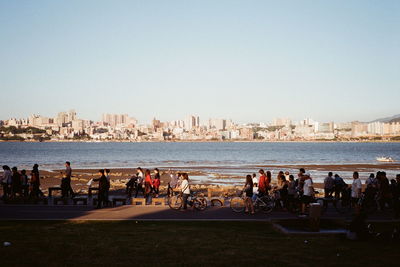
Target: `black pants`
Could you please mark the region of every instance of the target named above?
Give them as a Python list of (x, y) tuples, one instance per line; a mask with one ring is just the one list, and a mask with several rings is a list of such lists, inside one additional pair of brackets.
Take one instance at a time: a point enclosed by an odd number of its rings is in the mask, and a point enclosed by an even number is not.
[(173, 194), (173, 189), (168, 182), (167, 196), (172, 196)]
[(106, 194), (107, 194), (106, 190), (99, 190), (98, 195), (98, 197), (97, 208), (101, 208), (101, 207), (106, 205), (107, 203), (107, 198)]
[(182, 195), (183, 203), (183, 209), (187, 210), (185, 209), (187, 209), (188, 197), (191, 195), (189, 194), (184, 194)]
[(144, 189), (142, 184), (138, 184), (136, 188), (135, 198), (137, 198), (139, 190), (140, 191), (143, 193), (144, 196)]

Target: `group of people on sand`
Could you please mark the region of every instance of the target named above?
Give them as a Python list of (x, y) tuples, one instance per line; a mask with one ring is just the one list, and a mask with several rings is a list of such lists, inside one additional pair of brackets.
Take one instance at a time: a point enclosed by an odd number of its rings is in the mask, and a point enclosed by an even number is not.
[(353, 180), (351, 185), (347, 185), (341, 177), (336, 173), (334, 177), (332, 172), (329, 172), (327, 177), (324, 180), (324, 192), (326, 198), (334, 197), (336, 199), (346, 199), (357, 209), (361, 208), (359, 204), (363, 193), (364, 193), (364, 204), (368, 206), (378, 204), (378, 209), (383, 210), (389, 208), (393, 208), (395, 212), (395, 217), (400, 217), (400, 174), (397, 174), (395, 179), (388, 180), (386, 172), (382, 171), (378, 171), (376, 175), (372, 172), (365, 181), (365, 188), (364, 192), (360, 176), (358, 172), (353, 172)]
[[(253, 203), (257, 197), (261, 197), (267, 194), (273, 194), (276, 205), (284, 210), (300, 210), (300, 215), (304, 217), (307, 206), (311, 203), (315, 201), (315, 195), (318, 191), (315, 191), (313, 180), (310, 173), (306, 172), (304, 168), (300, 168), (296, 179), (287, 170), (286, 172), (280, 171), (277, 176), (276, 181), (273, 185), (271, 172), (260, 169), (258, 178), (256, 174), (246, 176), (245, 183), (243, 190), (245, 196), (246, 212), (253, 214), (254, 210)], [(391, 208), (395, 210), (396, 217), (400, 217), (400, 173), (393, 179), (389, 180), (385, 172), (380, 171), (375, 175), (371, 173), (369, 177), (365, 182), (365, 191), (363, 192), (362, 183), (358, 172), (353, 172), (353, 181), (351, 185), (346, 184), (343, 178), (336, 174), (329, 172), (327, 177), (324, 180), (324, 198), (334, 198), (337, 200), (346, 201), (357, 210), (363, 193), (365, 194), (365, 201), (378, 201), (380, 209)]]
[(135, 174), (130, 178), (126, 185), (126, 192), (130, 198), (135, 191), (135, 199), (138, 195), (140, 191), (146, 199), (148, 203), (150, 196), (159, 197), (159, 189), (161, 182), (161, 178), (159, 170), (156, 167), (153, 171), (153, 175), (149, 168), (144, 171), (141, 167), (138, 167)]
[(38, 164), (34, 164), (29, 177), (25, 169), (18, 171), (18, 167), (14, 167), (10, 168), (7, 164), (2, 166), (3, 170), (3, 174), (0, 178), (0, 182), (2, 187), (3, 192), (2, 199), (5, 200), (22, 198), (25, 199), (36, 199), (43, 196), (43, 194), (40, 189), (40, 183), (39, 166)]
[[(143, 193), (147, 203), (149, 202), (150, 197), (158, 197), (160, 193), (159, 189), (161, 182), (161, 177), (159, 169), (155, 168), (153, 171), (153, 176), (151, 171), (147, 169), (143, 172), (142, 168), (138, 167), (136, 170), (136, 174), (132, 176), (129, 180), (126, 185), (126, 192), (128, 195), (128, 197), (132, 197), (134, 191), (135, 193), (135, 198), (138, 197), (139, 192)], [(183, 202), (183, 210), (187, 210), (187, 205), (190, 192), (189, 177), (187, 173), (180, 173), (182, 172), (176, 173), (169, 173), (170, 178), (167, 189), (167, 196), (172, 196), (174, 193), (174, 191), (178, 192), (182, 194)]]
[(265, 171), (260, 168), (258, 178), (255, 173), (246, 176), (245, 183), (243, 190), (245, 195), (246, 213), (254, 214), (254, 208), (253, 203), (257, 197), (262, 197), (273, 192), (274, 196), (275, 204), (279, 206), (283, 209), (291, 209), (295, 205), (299, 204), (295, 201), (300, 197), (301, 202), (299, 202), (302, 212), (304, 213), (306, 207), (312, 200), (315, 192), (314, 191), (313, 182), (310, 174), (306, 172), (304, 168), (300, 168), (297, 179), (287, 171), (286, 172), (280, 171), (277, 176), (276, 183), (272, 185), (272, 175), (271, 171)]

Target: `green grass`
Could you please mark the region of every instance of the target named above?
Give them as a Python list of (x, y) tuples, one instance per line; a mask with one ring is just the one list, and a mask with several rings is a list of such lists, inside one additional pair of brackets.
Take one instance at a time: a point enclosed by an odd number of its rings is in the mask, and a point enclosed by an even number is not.
[[(366, 266), (395, 265), (398, 261), (398, 253), (400, 245), (384, 241), (354, 242), (331, 236), (288, 236), (275, 231), (269, 223), (261, 222), (137, 222), (133, 221), (87, 222), (52, 221), (1, 221), (0, 226), (0, 242), (8, 241), (13, 244), (9, 247), (0, 246), (0, 266), (42, 265), (51, 266), (101, 265), (106, 266), (122, 265), (137, 266), (157, 265), (168, 266), (208, 266), (212, 265), (227, 266), (258, 266), (262, 265), (275, 266), (357, 266), (362, 265)], [(303, 240), (308, 240), (307, 245)]]

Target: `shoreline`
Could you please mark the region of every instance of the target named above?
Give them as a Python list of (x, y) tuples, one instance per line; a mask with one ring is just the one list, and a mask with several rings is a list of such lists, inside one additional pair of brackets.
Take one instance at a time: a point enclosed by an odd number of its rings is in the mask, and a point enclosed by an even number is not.
[(285, 141), (281, 140), (274, 141), (270, 140), (182, 140), (150, 141), (140, 141), (118, 140), (103, 140), (99, 141), (95, 140), (45, 140), (41, 141), (33, 140), (22, 140), (24, 141), (16, 140), (0, 140), (0, 143), (400, 143), (400, 140), (289, 140)]

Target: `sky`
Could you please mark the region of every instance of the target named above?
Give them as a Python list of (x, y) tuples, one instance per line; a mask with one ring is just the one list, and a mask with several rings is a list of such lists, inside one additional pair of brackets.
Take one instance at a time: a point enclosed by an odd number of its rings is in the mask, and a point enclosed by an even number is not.
[(354, 1), (300, 1), (252, 1), (219, 1), (146, 1), (104, 1), (96, 0), (72, 1), (22, 1), (0, 0), (0, 91), (2, 95), (0, 107), (0, 118), (25, 117), (34, 114), (52, 117), (60, 111), (75, 109), (80, 117), (85, 119), (100, 120), (102, 113), (127, 113), (142, 122), (149, 122), (154, 116), (163, 121), (183, 119), (190, 114), (200, 115), (200, 120), (211, 118), (229, 118), (237, 122), (267, 122), (277, 117), (289, 117), (295, 120), (310, 118), (321, 121), (367, 121), (400, 113), (400, 1)]

